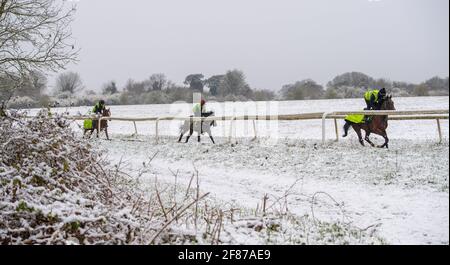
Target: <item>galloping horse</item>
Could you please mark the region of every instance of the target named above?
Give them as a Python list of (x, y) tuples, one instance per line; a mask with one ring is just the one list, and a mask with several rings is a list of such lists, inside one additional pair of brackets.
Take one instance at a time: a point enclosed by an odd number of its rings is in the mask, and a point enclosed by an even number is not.
[[(383, 148), (384, 147), (388, 148), (388, 144), (389, 140), (387, 136), (386, 130), (388, 126), (388, 116), (386, 115), (380, 116), (382, 115), (374, 115), (371, 121), (368, 122), (356, 123), (347, 119), (351, 116), (364, 116), (362, 115), (348, 115), (345, 120), (346, 120), (344, 127), (344, 133), (343, 137), (346, 137), (348, 133), (348, 129), (351, 127), (354, 129), (358, 136), (360, 144), (364, 146), (364, 141), (365, 139), (371, 146), (375, 146), (373, 142), (370, 141), (369, 137), (371, 133), (377, 134), (383, 137), (385, 140), (384, 144), (377, 147)], [(381, 104), (380, 110), (395, 110), (394, 103), (392, 100), (392, 95), (388, 95), (382, 105)], [(364, 140), (362, 138), (361, 129), (365, 131), (365, 136)]]
[[(94, 131), (95, 130), (97, 134), (97, 138), (99, 137), (98, 124), (98, 119), (96, 119), (92, 121), (92, 128), (90, 129), (86, 129), (85, 127), (84, 131), (83, 136), (86, 135), (87, 132), (90, 131), (89, 138), (91, 137)], [(107, 128), (108, 126), (107, 121), (106, 119), (102, 119), (100, 125), (100, 132), (105, 129), (105, 133), (108, 140), (110, 140), (108, 134)], [(103, 111), (101, 116), (104, 117), (109, 117), (111, 116), (111, 112), (109, 108), (107, 110), (106, 107)]]
[[(177, 142), (181, 142), (181, 140), (184, 134), (188, 131), (189, 131), (189, 135), (185, 137), (187, 138), (186, 139), (185, 143), (187, 143), (189, 139), (192, 135), (195, 129), (198, 135), (198, 142), (200, 142), (200, 135), (206, 132), (209, 136), (213, 144), (215, 144), (215, 142), (212, 136), (211, 131), (211, 127), (216, 126), (216, 122), (215, 120), (202, 122), (198, 121), (193, 122), (186, 120), (180, 127), (180, 136)], [(204, 116), (206, 117), (210, 116), (214, 116), (214, 112), (211, 112)], [(201, 127), (203, 128), (200, 128), (200, 124), (202, 124)]]

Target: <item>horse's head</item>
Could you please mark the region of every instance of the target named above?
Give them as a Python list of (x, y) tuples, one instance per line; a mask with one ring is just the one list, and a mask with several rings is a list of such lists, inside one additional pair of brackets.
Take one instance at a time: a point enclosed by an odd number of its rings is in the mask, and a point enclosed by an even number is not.
[(395, 110), (394, 102), (392, 100), (392, 95), (390, 94), (388, 94), (384, 100), (382, 105), (381, 106), (381, 110)]
[(102, 114), (102, 116), (109, 117), (111, 116), (111, 113), (110, 108), (104, 108)]

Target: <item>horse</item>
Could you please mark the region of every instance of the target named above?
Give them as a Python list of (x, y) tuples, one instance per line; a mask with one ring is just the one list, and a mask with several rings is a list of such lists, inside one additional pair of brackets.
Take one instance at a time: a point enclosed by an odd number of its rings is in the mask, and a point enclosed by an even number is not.
[[(387, 135), (386, 130), (388, 126), (388, 115), (377, 115), (373, 116), (371, 121), (367, 122), (360, 123), (356, 123), (348, 120), (347, 119), (350, 115), (345, 118), (346, 122), (344, 126), (344, 133), (343, 137), (346, 137), (348, 133), (348, 129), (351, 127), (354, 129), (358, 136), (360, 144), (364, 146), (364, 140), (368, 142), (374, 148), (374, 143), (370, 141), (369, 137), (371, 133), (379, 135), (383, 137), (385, 141), (383, 144), (376, 147), (383, 148), (388, 148), (388, 144), (389, 140)], [(392, 95), (388, 95), (382, 104), (379, 110), (395, 110), (394, 102), (392, 100)], [(362, 140), (361, 129), (365, 131), (365, 136)]]
[[(98, 119), (93, 119), (92, 124), (92, 128), (90, 129), (86, 129), (85, 127), (83, 135), (84, 137), (88, 131), (90, 131), (89, 138), (91, 137), (94, 131), (94, 129), (97, 133), (97, 138), (99, 137), (98, 124)], [(110, 140), (108, 134), (107, 128), (108, 126), (107, 121), (106, 119), (102, 119), (100, 125), (100, 132), (105, 129), (105, 133), (108, 140)], [(109, 108), (108, 109), (104, 108), (102, 112), (101, 118), (102, 117), (109, 117), (111, 116), (111, 112)]]
[[(187, 143), (189, 139), (192, 135), (195, 129), (196, 133), (197, 131), (198, 137), (198, 142), (200, 142), (200, 135), (206, 132), (209, 136), (213, 144), (215, 144), (214, 138), (213, 137), (211, 133), (211, 127), (213, 127), (217, 126), (216, 122), (215, 120), (209, 121), (197, 122), (193, 122), (186, 120), (180, 127), (180, 136), (177, 142), (181, 142), (183, 136), (188, 130), (190, 135), (186, 136), (186, 140), (185, 143)], [(206, 113), (204, 117), (214, 116), (214, 112), (209, 112), (211, 113)], [(202, 124), (202, 128), (200, 128), (200, 124)]]

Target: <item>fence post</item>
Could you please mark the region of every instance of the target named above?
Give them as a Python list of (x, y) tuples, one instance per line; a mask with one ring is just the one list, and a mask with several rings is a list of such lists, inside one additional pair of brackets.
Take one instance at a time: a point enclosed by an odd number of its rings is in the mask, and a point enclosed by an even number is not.
[(235, 126), (233, 128), (233, 137), (235, 141), (233, 142), (237, 143), (236, 136), (237, 125), (236, 124), (237, 118), (238, 117), (234, 116), (234, 120)]
[(159, 127), (158, 129), (159, 125), (159, 120), (162, 118), (158, 117), (156, 120), (155, 127), (155, 139), (156, 143), (158, 143), (159, 137)]
[(336, 135), (336, 142), (340, 141), (339, 140), (339, 133), (338, 129), (337, 120), (338, 119), (334, 118), (335, 131)]
[(137, 130), (136, 122), (134, 121), (133, 121), (135, 133), (135, 135), (136, 137), (138, 133)]
[(229, 137), (229, 141), (231, 144), (233, 129), (233, 123), (236, 118), (236, 116), (234, 116), (230, 121), (230, 128)]
[(322, 119), (322, 142), (324, 145), (326, 138), (326, 117), (331, 113), (326, 112), (324, 114), (323, 112)]
[(257, 139), (257, 133), (256, 122), (254, 118), (253, 120), (253, 124), (254, 134), (254, 138), (252, 139)]
[(439, 138), (439, 143), (442, 143), (442, 134), (441, 130), (440, 121), (439, 119), (436, 119), (437, 123)]
[(97, 133), (97, 138), (98, 138), (100, 133), (101, 127), (101, 122), (103, 118), (104, 117), (97, 117), (98, 122), (97, 126), (98, 126), (97, 130), (98, 128)]

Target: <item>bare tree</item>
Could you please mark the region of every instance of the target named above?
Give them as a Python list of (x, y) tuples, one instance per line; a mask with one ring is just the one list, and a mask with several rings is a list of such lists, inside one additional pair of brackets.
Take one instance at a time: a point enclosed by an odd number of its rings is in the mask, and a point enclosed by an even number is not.
[(414, 91), (414, 95), (417, 96), (428, 96), (429, 94), (429, 88), (426, 83), (422, 83), (418, 85), (417, 85)]
[(118, 91), (117, 86), (115, 81), (109, 81), (108, 83), (104, 84), (102, 91), (102, 94), (105, 95), (111, 95), (117, 93), (118, 93)]
[(214, 75), (212, 76), (206, 80), (205, 79), (205, 84), (208, 88), (209, 86), (209, 91), (211, 94), (212, 95), (217, 95), (219, 90), (220, 85), (224, 77), (224, 75)]
[(74, 72), (68, 72), (58, 75), (58, 76), (56, 80), (56, 87), (55, 85), (56, 92), (67, 92), (72, 94), (79, 91), (83, 88), (83, 86), (81, 78), (79, 74)]
[(34, 98), (39, 98), (43, 93), (47, 86), (47, 79), (45, 75), (40, 72), (34, 71), (32, 71), (25, 77), (21, 83), (21, 84), (15, 91), (14, 95), (17, 96), (28, 96)]
[(124, 89), (124, 91), (134, 95), (140, 95), (145, 92), (145, 86), (143, 82), (137, 82), (132, 79), (129, 79), (126, 83)]
[(322, 98), (325, 92), (322, 86), (318, 84), (312, 79), (304, 79), (306, 80), (299, 81), (293, 84), (289, 84), (282, 87), (281, 93), (284, 99), (289, 100), (315, 99)]
[(152, 90), (159, 91), (164, 89), (165, 88), (168, 81), (165, 75), (161, 73), (156, 73), (158, 74), (152, 74), (149, 79), (148, 82), (150, 84), (150, 88), (147, 90)]
[(251, 90), (249, 86), (246, 81), (245, 75), (244, 75), (243, 71), (235, 69), (236, 70), (227, 71), (227, 72), (223, 77), (220, 83), (218, 94), (224, 96), (229, 94), (236, 95), (242, 95), (246, 96)]
[(78, 52), (71, 40), (71, 35), (70, 24), (73, 19), (73, 15), (75, 11), (75, 5), (67, 6), (64, 1), (56, 0), (0, 0), (0, 76), (5, 76), (16, 81), (18, 83), (31, 72), (36, 71), (56, 71), (60, 69), (64, 69), (65, 65), (76, 60)]
[(192, 90), (196, 90), (202, 92), (203, 92), (204, 85), (205, 81), (202, 79), (204, 79), (204, 75), (200, 73), (198, 74), (192, 74), (188, 75), (185, 79), (184, 84), (189, 85), (190, 89)]

